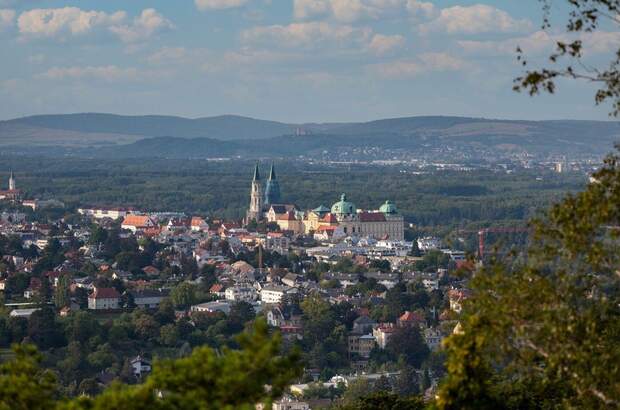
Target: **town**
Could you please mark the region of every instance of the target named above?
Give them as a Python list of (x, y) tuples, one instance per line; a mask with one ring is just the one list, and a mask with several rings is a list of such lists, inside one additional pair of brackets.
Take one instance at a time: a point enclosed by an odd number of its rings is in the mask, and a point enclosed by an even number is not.
[[(378, 383), (432, 396), (443, 373), (441, 340), (458, 329), (458, 314), (470, 291), (455, 272), (474, 267), (463, 251), (447, 248), (438, 237), (423, 237), (404, 241), (405, 222), (396, 205), (387, 199), (374, 210), (359, 210), (346, 194), (336, 195), (333, 205), (304, 210), (284, 201), (273, 162), (265, 179), (258, 163), (248, 184), (249, 204), (245, 219), (228, 221), (174, 212), (149, 212), (123, 207), (82, 206), (50, 223), (37, 221), (37, 215), (49, 208), (65, 206), (61, 201), (25, 199), (12, 172), (6, 192), (2, 190), (3, 204), (0, 245), (2, 254), (0, 287), (6, 309), (0, 319), (0, 342), (4, 348), (29, 339), (50, 356), (51, 367), (58, 369), (62, 380), (74, 394), (95, 393), (117, 378), (130, 383), (141, 380), (150, 372), (152, 360), (159, 355), (165, 357), (201, 344), (222, 346), (249, 321), (262, 316), (274, 330), (279, 329), (288, 347), (299, 346), (305, 352), (306, 374), (282, 399), (283, 408), (309, 408), (343, 395), (350, 384)], [(91, 352), (70, 364), (69, 357), (95, 341)]]

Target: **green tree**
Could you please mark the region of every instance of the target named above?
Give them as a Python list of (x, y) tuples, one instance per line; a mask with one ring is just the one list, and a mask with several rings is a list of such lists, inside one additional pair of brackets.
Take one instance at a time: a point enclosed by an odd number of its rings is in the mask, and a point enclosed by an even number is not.
[(97, 225), (94, 225), (91, 230), (90, 234), (89, 243), (94, 244), (101, 244), (105, 243), (108, 237), (108, 231), (103, 228)]
[(460, 321), (462, 330), (447, 340), (447, 378), (440, 389), (438, 404), (440, 408), (527, 408), (531, 407), (620, 408), (620, 350), (618, 343), (620, 336), (620, 278), (617, 271), (620, 264), (620, 166), (618, 156), (610, 156), (601, 170), (595, 174), (596, 182), (577, 195), (570, 195), (561, 203), (551, 208), (546, 218), (533, 221), (533, 239), (526, 258), (505, 258), (477, 271), (469, 283), (475, 296), (467, 301)]
[[(528, 70), (521, 76), (515, 79), (515, 91), (526, 90), (532, 95), (537, 94), (542, 91), (550, 93), (555, 92), (557, 80), (561, 78), (578, 79), (589, 81), (600, 86), (595, 95), (595, 100), (597, 104), (610, 101), (612, 105), (611, 115), (617, 116), (620, 112), (620, 46), (616, 46), (609, 62), (600, 66), (593, 65), (591, 59), (586, 62), (584, 58), (588, 50), (584, 46), (584, 39), (586, 35), (611, 25), (617, 27), (620, 23), (618, 16), (620, 9), (620, 0), (566, 0), (569, 10), (567, 14), (568, 18), (565, 25), (566, 34), (556, 41), (556, 51), (549, 57), (550, 65), (545, 68)], [(551, 29), (551, 22), (552, 0), (540, 0), (543, 5), (544, 13), (543, 30)], [(523, 50), (519, 47), (517, 51), (519, 60), (524, 67), (530, 66), (525, 56), (527, 50)]]
[(56, 308), (60, 309), (70, 305), (69, 283), (69, 279), (68, 275), (61, 275), (59, 279), (58, 284), (54, 291), (54, 303)]
[(159, 335), (160, 342), (162, 345), (173, 347), (177, 345), (179, 338), (179, 336), (176, 325), (172, 324), (168, 324), (160, 327), (160, 337)]
[(94, 396), (83, 396), (70, 400), (60, 400), (54, 376), (49, 372), (40, 370), (39, 365), (41, 358), (32, 347), (20, 346), (15, 348), (16, 357), (0, 366), (0, 410), (63, 409), (69, 410), (104, 409), (125, 409), (129, 410), (148, 409), (162, 410), (181, 409), (254, 409), (257, 403), (262, 402), (269, 409), (273, 400), (281, 396), (291, 381), (301, 375), (299, 355), (296, 351), (285, 355), (281, 354), (281, 339), (279, 335), (270, 337), (265, 321), (258, 321), (252, 331), (238, 335), (240, 350), (222, 349), (219, 353), (208, 347), (201, 347), (194, 350), (190, 356), (175, 360), (164, 360), (155, 363), (152, 373), (143, 384), (130, 386), (117, 384), (96, 396), (93, 384), (84, 382), (77, 388)]
[(57, 393), (56, 380), (52, 372), (40, 369), (39, 365), (42, 357), (33, 346), (23, 345), (16, 345), (14, 349), (15, 357), (11, 360), (0, 365), (0, 410), (47, 410), (55, 407), (55, 401)]
[(170, 295), (171, 299), (177, 308), (187, 308), (196, 302), (196, 286), (186, 282), (182, 282), (173, 289)]
[(421, 364), (428, 356), (430, 352), (418, 328), (413, 326), (408, 326), (397, 329), (389, 340), (386, 349), (395, 357), (404, 356), (408, 364), (416, 368), (420, 368)]
[(397, 394), (402, 397), (412, 396), (419, 394), (420, 388), (420, 384), (418, 380), (418, 376), (416, 370), (411, 366), (406, 366), (400, 370), (400, 374), (396, 377), (394, 389)]
[(421, 410), (426, 407), (424, 401), (418, 397), (412, 397), (402, 398), (397, 395), (384, 392), (378, 392), (376, 393), (364, 395), (349, 403), (335, 407), (339, 410)]

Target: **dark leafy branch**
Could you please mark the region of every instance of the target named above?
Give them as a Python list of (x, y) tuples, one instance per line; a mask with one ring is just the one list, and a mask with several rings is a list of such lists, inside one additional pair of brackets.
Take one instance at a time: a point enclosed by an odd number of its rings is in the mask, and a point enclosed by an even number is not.
[[(514, 79), (514, 91), (527, 91), (531, 96), (543, 92), (554, 93), (556, 89), (556, 81), (561, 78), (565, 78), (583, 80), (598, 84), (598, 88), (595, 94), (596, 105), (608, 102), (612, 105), (610, 115), (617, 117), (620, 113), (620, 46), (614, 53), (610, 61), (606, 67), (596, 67), (588, 66), (583, 62), (584, 44), (582, 39), (573, 40), (557, 40), (555, 51), (548, 57), (552, 67), (530, 70), (526, 70), (524, 74)], [(581, 34), (594, 32), (601, 28), (602, 24), (609, 23), (617, 25), (620, 21), (618, 14), (620, 10), (620, 0), (565, 0), (570, 8), (565, 28), (567, 34), (577, 36)], [(543, 5), (544, 16), (542, 27), (545, 31), (551, 28), (551, 12), (552, 0), (540, 0)], [(523, 50), (518, 46), (517, 51), (517, 59), (524, 67), (528, 67), (529, 63)]]

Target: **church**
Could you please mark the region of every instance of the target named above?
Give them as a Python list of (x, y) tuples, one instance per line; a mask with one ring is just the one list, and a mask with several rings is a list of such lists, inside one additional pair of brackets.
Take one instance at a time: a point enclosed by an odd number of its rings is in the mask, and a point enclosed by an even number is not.
[(293, 204), (285, 204), (281, 202), (281, 193), (279, 183), (276, 176), (273, 162), (264, 188), (257, 162), (254, 169), (250, 195), (250, 205), (244, 221), (247, 225), (252, 221), (273, 222), (277, 223), (281, 230), (299, 234), (313, 235), (321, 239), (337, 239), (349, 236), (370, 237), (377, 239), (383, 239), (404, 240), (404, 217), (399, 213), (395, 204), (390, 201), (386, 201), (376, 210), (359, 210), (354, 203), (348, 201), (345, 193), (329, 208), (322, 205), (314, 209), (302, 212)]
[(272, 163), (268, 179), (267, 178), (264, 193), (262, 187), (262, 182), (258, 162), (255, 166), (253, 178), (251, 185), (250, 201), (250, 205), (246, 214), (245, 223), (249, 223), (253, 220), (258, 221), (268, 220), (268, 214), (273, 205), (285, 206), (287, 210), (292, 206), (280, 204), (280, 188), (276, 177), (274, 164)]
[(16, 188), (16, 180), (14, 175), (11, 170), (8, 182), (8, 190), (0, 190), (0, 200), (13, 201), (19, 202), (22, 198), (22, 191)]

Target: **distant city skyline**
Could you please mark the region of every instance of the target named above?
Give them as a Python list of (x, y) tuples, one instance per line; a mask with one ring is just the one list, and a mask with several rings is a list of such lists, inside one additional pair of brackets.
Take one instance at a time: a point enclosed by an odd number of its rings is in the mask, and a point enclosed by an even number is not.
[[(519, 44), (533, 61), (545, 61), (562, 29), (561, 22), (547, 32), (541, 31), (542, 13), (540, 1), (458, 0), (432, 1), (406, 0), (148, 0), (121, 1), (117, 0), (0, 0), (0, 46), (4, 52), (0, 71), (0, 120), (39, 114), (101, 112), (128, 115), (176, 115), (191, 118), (231, 114), (292, 123), (367, 121), (384, 118), (424, 115), (449, 115), (509, 119), (608, 119), (608, 107), (594, 105), (594, 87), (585, 83), (560, 81), (558, 95), (532, 98), (512, 91), (513, 80), (521, 71), (514, 51)], [(605, 28), (583, 39), (591, 47), (586, 56), (588, 62), (604, 62), (620, 41), (620, 33)], [(562, 16), (563, 10), (555, 4), (554, 15)]]

